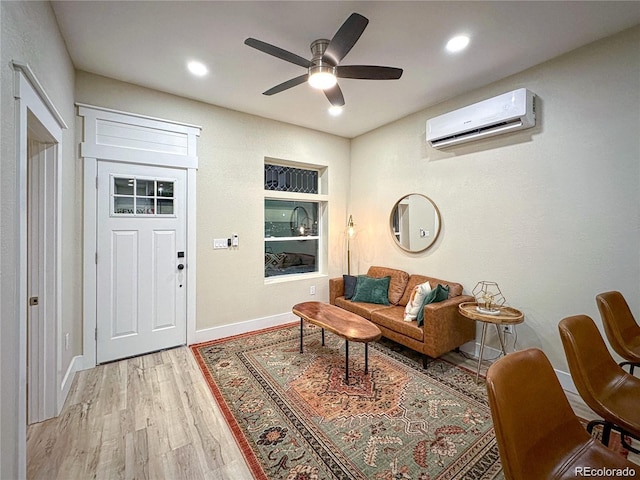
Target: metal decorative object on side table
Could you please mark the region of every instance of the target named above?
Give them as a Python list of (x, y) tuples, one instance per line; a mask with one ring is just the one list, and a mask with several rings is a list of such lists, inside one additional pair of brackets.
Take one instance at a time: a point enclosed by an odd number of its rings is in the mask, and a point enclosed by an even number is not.
[(500, 331), (500, 327), (506, 325), (514, 325), (522, 323), (524, 319), (523, 313), (515, 308), (502, 306), (492, 306), (492, 313), (483, 313), (482, 307), (478, 308), (480, 306), (475, 302), (466, 302), (459, 305), (459, 310), (462, 315), (466, 317), (474, 320), (483, 322), (481, 342), (476, 378), (476, 383), (478, 382), (480, 369), (483, 356), (487, 326), (490, 322), (495, 325), (500, 342), (503, 354), (506, 355), (505, 345)]

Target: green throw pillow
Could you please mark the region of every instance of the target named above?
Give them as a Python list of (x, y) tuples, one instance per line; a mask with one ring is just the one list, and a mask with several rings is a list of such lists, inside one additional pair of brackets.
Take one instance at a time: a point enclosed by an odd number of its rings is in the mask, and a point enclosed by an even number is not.
[(419, 311), (416, 319), (418, 326), (422, 326), (424, 322), (424, 306), (431, 303), (441, 302), (447, 299), (449, 294), (449, 287), (438, 284), (435, 288), (430, 291), (425, 297), (422, 305)]
[(374, 278), (363, 275), (359, 275), (356, 285), (355, 292), (352, 298), (352, 301), (357, 302), (363, 302), (386, 305), (390, 305), (388, 298), (388, 290), (391, 277), (389, 276), (381, 278)]

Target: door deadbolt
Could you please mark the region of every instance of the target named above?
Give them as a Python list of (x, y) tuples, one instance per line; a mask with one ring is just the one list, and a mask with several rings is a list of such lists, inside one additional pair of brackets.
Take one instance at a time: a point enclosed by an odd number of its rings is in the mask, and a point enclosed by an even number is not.
[(29, 300), (29, 305), (31, 306), (35, 306), (39, 305), (39, 298), (37, 297), (30, 297)]

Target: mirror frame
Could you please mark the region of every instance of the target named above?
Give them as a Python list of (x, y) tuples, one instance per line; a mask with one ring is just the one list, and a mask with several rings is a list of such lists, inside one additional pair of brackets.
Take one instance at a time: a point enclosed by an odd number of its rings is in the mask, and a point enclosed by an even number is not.
[[(439, 235), (441, 228), (442, 221), (439, 209), (433, 200), (424, 194), (416, 193), (410, 193), (401, 197), (392, 207), (389, 219), (389, 230), (395, 244), (403, 250), (410, 253), (421, 253), (433, 246)], [(406, 247), (400, 243), (394, 232), (394, 213), (402, 201), (413, 195), (420, 196), (429, 202), (433, 208), (435, 213), (435, 217), (437, 220), (437, 228), (435, 228), (435, 232), (431, 240), (427, 246), (418, 250), (413, 250)]]

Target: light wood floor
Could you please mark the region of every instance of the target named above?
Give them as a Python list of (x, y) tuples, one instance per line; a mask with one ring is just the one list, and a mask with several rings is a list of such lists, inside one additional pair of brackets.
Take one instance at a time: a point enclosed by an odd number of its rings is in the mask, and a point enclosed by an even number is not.
[(59, 417), (29, 427), (27, 437), (28, 478), (33, 479), (144, 479), (217, 479), (244, 480), (252, 477), (216, 403), (203, 378), (189, 349), (181, 347), (104, 365), (77, 374), (65, 405)]
[[(189, 349), (185, 346), (104, 365), (77, 374), (65, 405), (59, 417), (29, 427), (27, 438), (28, 462), (28, 479), (82, 480), (91, 478), (160, 479), (215, 479), (248, 480), (252, 477), (226, 423), (203, 378)], [(577, 415), (589, 420), (596, 417), (577, 395), (566, 393)], [(452, 352), (446, 358), (475, 370), (477, 362)], [(640, 464), (640, 457), (630, 455), (630, 460)]]

